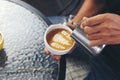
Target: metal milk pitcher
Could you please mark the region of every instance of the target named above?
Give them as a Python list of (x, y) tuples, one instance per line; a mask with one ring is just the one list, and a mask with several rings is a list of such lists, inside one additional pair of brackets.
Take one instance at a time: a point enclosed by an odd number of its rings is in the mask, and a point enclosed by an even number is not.
[(86, 36), (82, 29), (81, 30), (80, 25), (77, 25), (75, 29), (73, 31), (71, 35), (71, 36), (78, 44), (82, 45), (82, 48), (83, 46), (85, 50), (89, 53), (91, 54), (89, 55), (95, 56), (99, 54), (100, 54), (100, 53), (103, 49), (105, 46), (106, 45), (101, 45), (92, 47), (89, 45), (89, 41)]

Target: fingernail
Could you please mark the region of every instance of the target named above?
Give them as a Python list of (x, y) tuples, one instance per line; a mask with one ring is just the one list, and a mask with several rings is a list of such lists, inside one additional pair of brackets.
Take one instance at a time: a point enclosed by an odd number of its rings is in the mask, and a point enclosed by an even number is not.
[(87, 17), (83, 17), (83, 20), (87, 19)]
[(82, 22), (80, 26), (82, 29), (84, 28)]

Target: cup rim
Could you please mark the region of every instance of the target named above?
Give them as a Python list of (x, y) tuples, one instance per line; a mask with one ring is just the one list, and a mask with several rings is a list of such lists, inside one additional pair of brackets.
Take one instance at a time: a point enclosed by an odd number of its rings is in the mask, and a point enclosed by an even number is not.
[(3, 34), (0, 30), (1, 37), (2, 39), (0, 41), (0, 45), (2, 43), (3, 39)]
[[(75, 44), (75, 40), (71, 47), (65, 50), (57, 50), (51, 47), (48, 43), (46, 37), (49, 32), (56, 29), (62, 28), (66, 30), (69, 30), (72, 33), (72, 30), (67, 26), (62, 24), (54, 24), (54, 25), (50, 25), (47, 29), (44, 36), (44, 41), (45, 41), (45, 43), (49, 49), (53, 50), (53, 51), (61, 53), (61, 54), (67, 54), (67, 53), (63, 53), (67, 51), (70, 51), (74, 47)], [(54, 29), (50, 30), (51, 28), (54, 27)], [(57, 28), (57, 26), (60, 26), (59, 28)], [(58, 53), (57, 55), (59, 55)], [(50, 31), (49, 30), (50, 30)]]

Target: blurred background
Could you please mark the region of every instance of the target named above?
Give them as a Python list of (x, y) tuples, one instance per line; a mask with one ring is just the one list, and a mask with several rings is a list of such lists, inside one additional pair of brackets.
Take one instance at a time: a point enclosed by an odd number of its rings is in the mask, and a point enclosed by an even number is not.
[(78, 10), (80, 6), (82, 0), (22, 0), (28, 3), (36, 8), (41, 11), (44, 15), (49, 16), (63, 15), (66, 16), (70, 14), (76, 14), (76, 13)]

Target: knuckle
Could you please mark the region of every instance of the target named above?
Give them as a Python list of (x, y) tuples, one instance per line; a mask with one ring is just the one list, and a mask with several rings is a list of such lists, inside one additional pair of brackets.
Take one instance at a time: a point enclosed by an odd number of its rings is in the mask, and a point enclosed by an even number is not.
[(106, 19), (109, 19), (111, 15), (110, 13), (105, 13), (104, 16)]
[(84, 26), (84, 32), (87, 34), (89, 34), (90, 30), (90, 28), (86, 26), (85, 28)]
[(113, 17), (114, 14), (109, 13), (105, 13), (105, 14), (104, 18), (105, 16), (104, 20), (105, 19), (108, 21), (114, 21), (114, 15)]
[(111, 30), (111, 25), (112, 24), (108, 23), (103, 26), (106, 30)]

